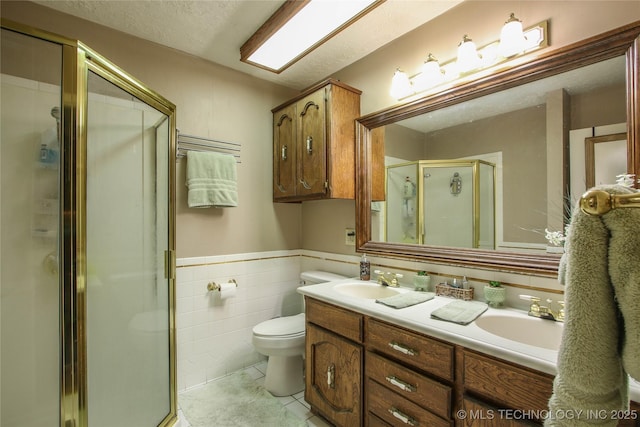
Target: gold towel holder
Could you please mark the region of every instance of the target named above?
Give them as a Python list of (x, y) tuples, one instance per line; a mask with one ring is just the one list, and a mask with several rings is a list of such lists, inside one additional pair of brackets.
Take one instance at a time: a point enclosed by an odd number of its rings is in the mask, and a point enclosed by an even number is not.
[(613, 209), (629, 207), (633, 207), (640, 208), (640, 193), (622, 194), (611, 194), (603, 190), (590, 190), (583, 194), (579, 202), (581, 210), (587, 214), (599, 216), (605, 214)]
[[(220, 285), (215, 283), (216, 282), (209, 282), (207, 286), (208, 291), (220, 291), (221, 287)], [(238, 287), (238, 285), (235, 279), (231, 279), (227, 282), (235, 284), (236, 287)]]

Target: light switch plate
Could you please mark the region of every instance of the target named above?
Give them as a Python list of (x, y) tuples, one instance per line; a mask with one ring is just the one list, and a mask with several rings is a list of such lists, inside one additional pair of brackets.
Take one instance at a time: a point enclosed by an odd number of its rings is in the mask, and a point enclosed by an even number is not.
[(345, 231), (345, 244), (351, 246), (355, 246), (356, 235), (355, 230), (356, 229), (350, 228), (346, 228)]

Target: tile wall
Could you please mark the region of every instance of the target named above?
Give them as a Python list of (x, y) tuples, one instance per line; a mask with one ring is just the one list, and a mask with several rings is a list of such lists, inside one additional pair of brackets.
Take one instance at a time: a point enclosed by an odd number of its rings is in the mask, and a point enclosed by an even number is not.
[[(314, 270), (325, 270), (351, 277), (357, 276), (359, 256), (300, 250), (288, 251), (278, 251), (177, 259), (177, 344), (178, 391), (182, 391), (262, 361), (266, 358), (255, 351), (251, 343), (253, 326), (260, 322), (274, 317), (299, 313), (302, 308), (302, 297), (296, 292), (301, 271)], [(372, 270), (380, 269), (404, 274), (400, 285), (411, 286), (411, 275), (420, 270), (430, 271), (434, 283), (466, 275), (476, 291), (476, 299), (482, 299), (482, 288), (487, 280), (500, 280), (507, 285), (507, 305), (526, 310), (528, 302), (518, 299), (519, 294), (535, 295), (544, 298), (561, 299), (559, 292), (561, 288), (555, 279), (473, 269), (444, 265), (428, 264), (405, 260), (369, 257), (372, 263)], [(231, 279), (236, 279), (238, 286), (235, 297), (221, 300), (217, 292), (208, 292), (207, 287), (208, 282), (225, 283)]]

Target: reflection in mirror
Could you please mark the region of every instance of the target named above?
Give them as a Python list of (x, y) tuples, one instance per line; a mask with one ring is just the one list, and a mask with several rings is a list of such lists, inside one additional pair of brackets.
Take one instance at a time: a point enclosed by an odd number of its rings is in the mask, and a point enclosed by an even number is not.
[(495, 205), (494, 188), (495, 164), (477, 159), (437, 160), (423, 160), (406, 163), (392, 164), (396, 159), (388, 158), (386, 169), (386, 199), (384, 215), (385, 221), (386, 242), (427, 244), (442, 246), (494, 249)]
[(586, 187), (590, 188), (596, 185), (606, 184), (614, 182), (620, 177), (622, 171), (626, 171), (626, 150), (627, 148), (626, 133), (608, 134), (607, 135), (585, 138), (585, 165)]
[[(568, 201), (578, 199), (582, 193), (572, 195), (564, 183), (564, 171), (568, 165), (563, 160), (569, 130), (622, 123), (626, 122), (625, 77), (625, 57), (621, 56), (540, 80), (390, 124), (384, 127), (386, 183), (386, 202), (375, 202), (371, 221), (378, 232), (371, 240), (398, 243), (410, 243), (507, 251), (546, 252), (545, 229), (562, 230), (570, 208)], [(626, 144), (623, 153), (621, 174), (626, 172)]]
[[(626, 132), (626, 169), (618, 173), (638, 174), (640, 167), (640, 74), (639, 21), (589, 39), (545, 53), (493, 75), (481, 76), (474, 81), (464, 82), (359, 118), (356, 123), (357, 139), (356, 209), (357, 250), (369, 254), (552, 277), (557, 277), (560, 256), (548, 246), (544, 230), (563, 231), (572, 205), (586, 189), (585, 138)], [(425, 175), (416, 170), (416, 200), (403, 208), (403, 200), (390, 197), (393, 190), (385, 192), (385, 175), (398, 164), (478, 160), (493, 165), (495, 171), (493, 213), (488, 222), (494, 222), (494, 249), (487, 249), (482, 238), (476, 244), (456, 241), (430, 243), (430, 217), (423, 214), (430, 204), (446, 220), (435, 227), (449, 227), (442, 234), (453, 235), (452, 207), (447, 207), (444, 201), (420, 200)], [(397, 224), (403, 220), (392, 217), (417, 212), (415, 243), (410, 243), (411, 237), (395, 236), (388, 241), (391, 232), (389, 224)], [(462, 178), (460, 169), (447, 176), (447, 185), (438, 187), (447, 198), (460, 197), (469, 187), (470, 178)], [(461, 184), (453, 182), (455, 172), (459, 173)], [(467, 215), (468, 221), (476, 221), (476, 214)], [(457, 196), (451, 193), (452, 188), (460, 192)], [(625, 169), (619, 165), (612, 169)]]

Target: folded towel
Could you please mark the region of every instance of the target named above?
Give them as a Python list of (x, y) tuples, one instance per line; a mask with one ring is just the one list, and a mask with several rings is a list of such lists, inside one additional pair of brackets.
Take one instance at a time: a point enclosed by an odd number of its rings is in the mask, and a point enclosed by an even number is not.
[(431, 318), (439, 320), (447, 321), (463, 325), (469, 324), (488, 309), (488, 304), (477, 301), (454, 301), (446, 305), (435, 310), (431, 314)]
[[(570, 409), (574, 414), (581, 413), (583, 418), (571, 420), (547, 419), (544, 426), (555, 426), (597, 424), (601, 426), (616, 426), (618, 421), (609, 415), (628, 409), (628, 374), (636, 379), (640, 378), (640, 315), (640, 265), (638, 261), (640, 250), (640, 210), (629, 208), (614, 209), (601, 216), (591, 216), (575, 207), (567, 234), (564, 253), (559, 270), (559, 280), (566, 286), (564, 298), (567, 307), (562, 342), (558, 353), (557, 372), (549, 405), (550, 413), (561, 413)], [(635, 191), (618, 185), (595, 187), (613, 194), (627, 194)], [(601, 413), (607, 416), (596, 419), (588, 418), (589, 413)]]
[(421, 303), (430, 300), (434, 298), (435, 294), (431, 292), (427, 292), (409, 291), (410, 292), (403, 293), (389, 297), (384, 298), (375, 300), (376, 302), (398, 309), (407, 307)]
[(188, 206), (201, 208), (214, 207), (234, 207), (238, 205), (237, 184), (237, 168), (234, 156), (215, 152), (205, 152), (187, 151), (187, 158), (186, 185), (188, 189)]

